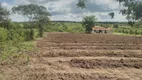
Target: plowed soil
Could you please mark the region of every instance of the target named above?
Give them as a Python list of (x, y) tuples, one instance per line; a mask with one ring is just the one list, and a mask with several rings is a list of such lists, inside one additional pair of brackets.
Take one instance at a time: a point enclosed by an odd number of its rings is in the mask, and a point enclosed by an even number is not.
[(29, 65), (28, 66), (27, 73), (25, 71), (23, 80), (142, 80), (142, 37), (130, 36), (111, 35), (103, 34), (85, 34), (65, 33), (47, 33), (46, 37), (42, 39), (37, 41), (37, 46), (39, 50), (36, 55), (32, 56), (31, 56)]

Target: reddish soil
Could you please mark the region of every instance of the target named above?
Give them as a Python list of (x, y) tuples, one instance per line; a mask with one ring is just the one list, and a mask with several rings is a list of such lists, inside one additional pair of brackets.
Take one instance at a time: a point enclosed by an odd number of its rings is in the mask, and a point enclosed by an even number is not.
[(32, 75), (30, 73), (30, 79), (34, 79), (39, 78), (42, 80), (142, 80), (142, 37), (130, 36), (109, 35), (95, 34), (83, 34), (63, 33), (47, 33), (47, 35), (44, 39), (40, 40), (37, 42), (37, 46), (40, 50), (39, 55), (38, 53), (39, 58), (34, 57), (30, 60), (32, 60), (31, 68), (35, 71)]
[(37, 41), (37, 47), (39, 50), (36, 55), (32, 56), (31, 56), (29, 65), (27, 67), (24, 72), (25, 72), (24, 78), (20, 79), (23, 80), (142, 80), (142, 37), (130, 36), (111, 35), (99, 34), (84, 34), (64, 33), (47, 33), (47, 35), (42, 39)]

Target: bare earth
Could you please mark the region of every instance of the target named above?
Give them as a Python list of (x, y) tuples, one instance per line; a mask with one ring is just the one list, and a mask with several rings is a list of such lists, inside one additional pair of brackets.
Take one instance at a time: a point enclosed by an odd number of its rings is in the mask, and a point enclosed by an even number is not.
[[(142, 37), (128, 36), (109, 35), (93, 34), (83, 34), (63, 33), (47, 33), (46, 37), (42, 39), (37, 41), (37, 46), (39, 50), (36, 55), (32, 56), (31, 57), (28, 66), (24, 67), (22, 67), (23, 69), (19, 74), (20, 78), (15, 78), (15, 80), (67, 80), (142, 80)], [(8, 78), (4, 80), (14, 80), (14, 78), (8, 79), (10, 78)]]

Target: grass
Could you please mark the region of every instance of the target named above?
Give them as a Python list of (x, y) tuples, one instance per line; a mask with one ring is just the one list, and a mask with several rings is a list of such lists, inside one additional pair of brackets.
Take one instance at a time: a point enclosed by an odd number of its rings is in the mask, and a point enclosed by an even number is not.
[(0, 65), (7, 64), (21, 64), (21, 62), (24, 62), (22, 61), (27, 62), (29, 61), (29, 55), (35, 51), (35, 41), (29, 41), (27, 42), (22, 42), (13, 44), (15, 43), (13, 42), (9, 42), (4, 44), (4, 47), (2, 53), (0, 55), (1, 56), (0, 59)]
[(123, 33), (113, 32), (114, 35), (121, 35), (132, 36), (142, 36), (142, 35), (140, 35), (128, 34)]
[[(0, 53), (0, 80), (25, 80), (23, 79), (12, 79), (15, 78), (20, 78), (20, 76), (24, 76), (23, 75), (21, 71), (27, 70), (23, 67), (27, 65), (28, 65), (30, 60), (30, 56), (37, 51), (36, 46), (36, 41), (6, 41), (1, 44), (3, 45), (0, 45), (0, 50), (3, 50)], [(14, 75), (16, 76), (13, 76)]]
[(22, 43), (25, 48), (26, 51), (33, 51), (35, 47), (36, 42), (34, 41), (27, 41), (23, 43)]
[(23, 79), (17, 79), (20, 78), (22, 75), (23, 77), (22, 71), (27, 70), (23, 67), (29, 64), (30, 56), (35, 50), (36, 49), (35, 46), (35, 41), (27, 41), (29, 42), (24, 42), (17, 44), (13, 45), (9, 44), (5, 44), (6, 48), (5, 47), (5, 51), (3, 51), (0, 55), (0, 80), (25, 80)]

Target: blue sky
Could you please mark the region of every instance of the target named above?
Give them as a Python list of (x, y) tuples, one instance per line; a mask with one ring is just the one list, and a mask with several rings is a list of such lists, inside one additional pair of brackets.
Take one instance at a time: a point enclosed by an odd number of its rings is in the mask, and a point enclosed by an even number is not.
[[(46, 7), (47, 9), (51, 14), (52, 15), (51, 20), (60, 20), (77, 21), (81, 21), (84, 16), (89, 15), (95, 15), (98, 19), (98, 21), (128, 21), (125, 18), (125, 16), (123, 16), (120, 14), (119, 13), (120, 8), (119, 3), (114, 1), (115, 0), (88, 0), (87, 5), (88, 6), (84, 9), (83, 10), (76, 7), (77, 0), (0, 0), (2, 1), (2, 5), (6, 8), (10, 10), (13, 6), (21, 5), (24, 4), (28, 4), (32, 3), (42, 5)], [(14, 14), (10, 15), (10, 18), (14, 21), (23, 21), (27, 20), (27, 19), (17, 14)], [(109, 12), (116, 12), (115, 18), (113, 19), (111, 19), (108, 15)]]
[(14, 0), (0, 0), (0, 1), (4, 2), (8, 4), (14, 4)]

